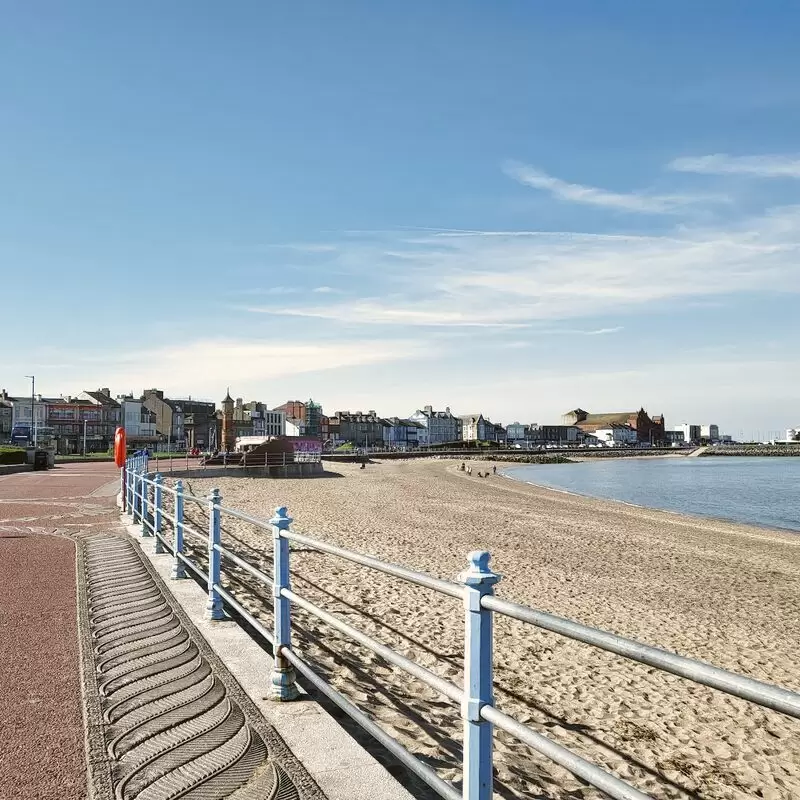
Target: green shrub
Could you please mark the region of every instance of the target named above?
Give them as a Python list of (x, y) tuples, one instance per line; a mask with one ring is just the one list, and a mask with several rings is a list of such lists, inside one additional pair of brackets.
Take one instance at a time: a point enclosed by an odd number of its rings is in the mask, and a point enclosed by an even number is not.
[(11, 447), (0, 447), (0, 464), (7, 465), (25, 464), (27, 460), (26, 450), (21, 448)]

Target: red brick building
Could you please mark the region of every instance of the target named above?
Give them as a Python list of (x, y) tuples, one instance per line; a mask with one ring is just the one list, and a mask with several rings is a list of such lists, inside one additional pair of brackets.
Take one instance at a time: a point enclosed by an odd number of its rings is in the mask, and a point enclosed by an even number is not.
[(665, 440), (665, 425), (663, 415), (656, 415), (651, 418), (643, 408), (638, 411), (634, 411), (592, 414), (582, 409), (578, 408), (564, 414), (562, 420), (563, 424), (576, 426), (585, 433), (593, 433), (598, 430), (616, 424), (628, 425), (636, 431), (639, 443), (663, 444)]
[(306, 403), (299, 401), (288, 401), (282, 405), (278, 406), (272, 410), (281, 411), (285, 413), (287, 419), (291, 418), (300, 420), (305, 423), (307, 422), (306, 415)]

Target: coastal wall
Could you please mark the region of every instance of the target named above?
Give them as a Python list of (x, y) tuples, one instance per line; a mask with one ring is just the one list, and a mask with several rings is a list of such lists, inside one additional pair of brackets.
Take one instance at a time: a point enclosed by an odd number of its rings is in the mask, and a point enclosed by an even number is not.
[(601, 449), (556, 448), (542, 451), (511, 450), (461, 450), (439, 451), (374, 452), (369, 454), (323, 454), (322, 459), (326, 461), (358, 464), (366, 458), (377, 460), (428, 459), (432, 458), (469, 460), (474, 461), (518, 461), (524, 463), (565, 463), (570, 457), (591, 458), (616, 458), (634, 456), (674, 455), (689, 452), (668, 448), (615, 448)]
[(751, 445), (711, 447), (707, 448), (699, 455), (702, 457), (800, 457), (800, 444), (798, 445)]

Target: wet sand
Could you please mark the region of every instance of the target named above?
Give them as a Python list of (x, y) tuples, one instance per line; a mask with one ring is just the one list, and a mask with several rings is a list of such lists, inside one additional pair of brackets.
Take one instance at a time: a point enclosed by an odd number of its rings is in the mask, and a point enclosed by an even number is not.
[[(522, 484), (499, 476), (477, 479), (486, 462), (474, 462), (472, 478), (457, 471), (458, 461), (373, 462), (364, 470), (345, 464), (330, 464), (331, 477), (309, 480), (218, 479), (186, 481), (192, 492), (204, 496), (212, 485), (220, 487), (224, 505), (268, 518), (276, 505), (287, 505), (297, 531), (451, 580), (465, 566), (465, 554), (472, 549), (489, 549), (494, 569), (503, 575), (497, 595), (800, 691), (800, 536), (586, 498)], [(495, 641), (496, 699), (500, 708), (658, 798), (800, 798), (800, 722), (673, 676), (498, 616)], [(462, 680), (463, 612), (457, 601), (302, 547), (291, 554), (294, 590), (454, 682)], [(460, 755), (459, 710), (450, 702), (302, 612), (295, 609), (294, 646), (393, 735), (450, 780), (458, 780)], [(502, 732), (496, 732), (496, 798), (588, 798), (602, 796)], [(271, 535), (225, 516), (223, 541), (270, 569)], [(248, 608), (269, 621), (270, 599), (245, 573), (232, 569), (226, 578), (237, 593), (248, 593)]]

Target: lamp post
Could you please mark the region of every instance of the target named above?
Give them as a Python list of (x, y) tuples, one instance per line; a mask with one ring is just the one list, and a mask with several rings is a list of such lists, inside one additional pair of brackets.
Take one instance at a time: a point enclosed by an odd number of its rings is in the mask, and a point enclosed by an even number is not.
[(29, 431), (29, 437), (31, 444), (31, 446), (36, 447), (35, 409), (35, 375), (26, 375), (25, 377), (31, 379), (31, 423)]

